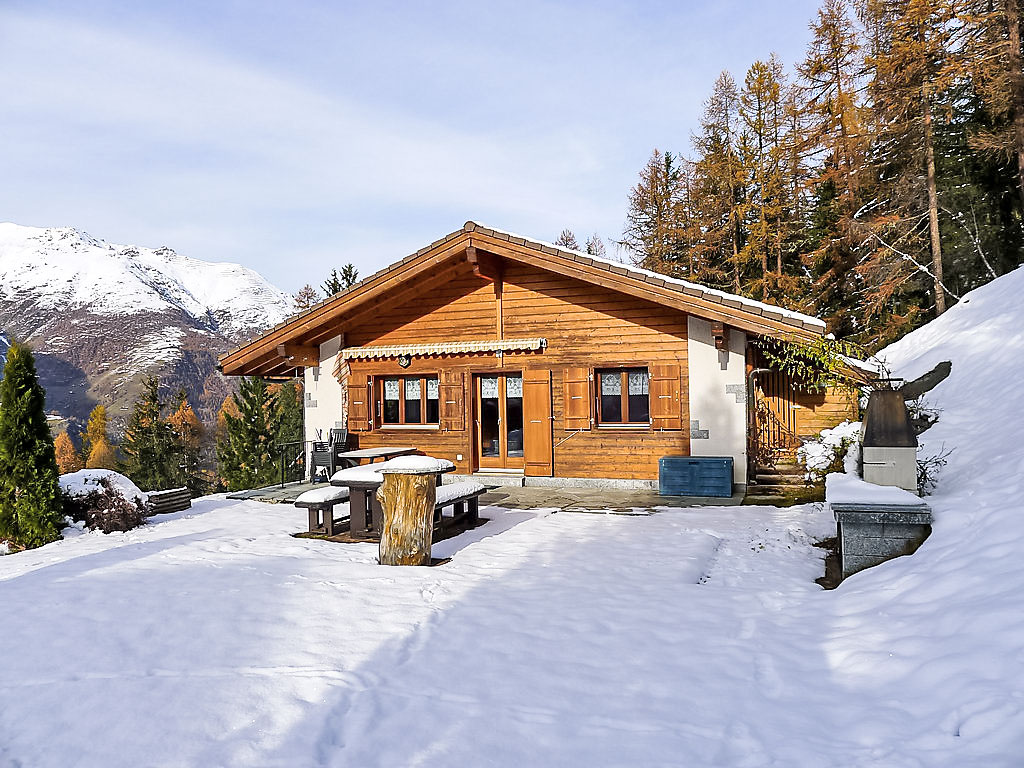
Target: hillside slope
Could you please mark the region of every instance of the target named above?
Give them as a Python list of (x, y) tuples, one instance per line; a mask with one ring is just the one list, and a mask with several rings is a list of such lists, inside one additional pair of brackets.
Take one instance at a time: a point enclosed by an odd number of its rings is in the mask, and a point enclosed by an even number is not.
[(214, 370), (218, 354), (289, 315), (292, 297), (272, 286), (256, 272), (236, 264), (209, 263), (183, 256), (166, 247), (155, 249), (110, 244), (73, 228), (43, 229), (0, 222), (0, 331), (28, 342), (35, 350), (49, 409), (80, 423), (95, 403), (106, 403), (116, 422), (135, 397), (139, 381), (145, 374), (158, 373), (169, 388), (184, 387), (203, 416), (210, 418), (228, 391), (228, 383)]

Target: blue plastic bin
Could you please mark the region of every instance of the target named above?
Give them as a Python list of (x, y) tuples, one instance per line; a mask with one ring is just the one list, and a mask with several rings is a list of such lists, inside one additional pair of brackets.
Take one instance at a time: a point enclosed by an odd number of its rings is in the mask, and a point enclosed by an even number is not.
[(707, 457), (667, 456), (659, 459), (659, 491), (660, 495), (723, 497), (731, 497), (733, 484), (733, 457)]

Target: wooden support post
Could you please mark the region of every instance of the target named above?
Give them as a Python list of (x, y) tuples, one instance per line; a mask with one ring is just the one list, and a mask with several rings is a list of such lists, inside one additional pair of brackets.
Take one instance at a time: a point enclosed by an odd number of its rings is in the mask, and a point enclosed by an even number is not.
[(377, 493), (383, 509), (383, 521), (380, 541), (379, 560), (382, 565), (429, 565), (431, 556), (432, 534), (436, 493), (436, 472), (417, 474), (405, 472), (395, 473), (382, 470), (384, 480)]

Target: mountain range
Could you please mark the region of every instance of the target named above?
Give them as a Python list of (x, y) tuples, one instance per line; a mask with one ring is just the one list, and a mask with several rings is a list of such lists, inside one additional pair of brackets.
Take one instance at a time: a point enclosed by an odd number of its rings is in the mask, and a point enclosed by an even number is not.
[(124, 423), (144, 376), (159, 374), (163, 391), (169, 395), (184, 388), (201, 419), (210, 422), (232, 385), (215, 369), (218, 355), (292, 314), (293, 299), (252, 270), (237, 264), (207, 262), (184, 256), (167, 247), (149, 248), (109, 243), (75, 228), (38, 228), (0, 222), (0, 354), (6, 350), (9, 338), (26, 342), (34, 351), (41, 381), (47, 392), (47, 410), (80, 427), (95, 404), (105, 404), (116, 428)]

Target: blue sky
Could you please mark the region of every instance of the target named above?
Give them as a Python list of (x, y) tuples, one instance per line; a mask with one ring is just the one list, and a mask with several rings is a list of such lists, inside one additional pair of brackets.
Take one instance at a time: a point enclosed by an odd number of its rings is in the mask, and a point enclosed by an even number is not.
[(565, 226), (574, 229), (580, 241), (594, 231), (608, 241), (620, 236), (629, 189), (653, 148), (686, 151), (714, 78), (725, 68), (740, 80), (750, 63), (775, 51), (788, 66), (803, 55), (817, 2), (486, 3), (200, 2), (0, 1), (0, 219), (36, 226), (75, 226), (112, 242), (170, 246), (197, 259), (243, 262), (289, 292), (323, 280), (330, 268), (352, 261), (364, 276), (472, 220), (550, 240)]

